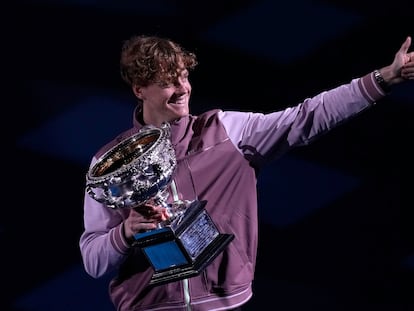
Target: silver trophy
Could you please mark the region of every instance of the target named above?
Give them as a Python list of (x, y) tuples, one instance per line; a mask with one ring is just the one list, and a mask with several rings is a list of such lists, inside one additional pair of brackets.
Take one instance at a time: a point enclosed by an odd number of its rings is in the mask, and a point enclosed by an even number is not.
[(141, 233), (135, 234), (135, 246), (140, 247), (154, 270), (150, 284), (155, 285), (191, 277), (200, 274), (234, 238), (233, 234), (221, 234), (204, 207), (208, 201), (190, 200), (167, 203), (168, 195), (167, 189), (171, 182), (177, 164), (174, 150), (170, 140), (170, 127), (168, 123), (163, 123), (161, 127), (147, 126), (135, 134), (117, 144), (100, 157), (89, 169), (86, 176), (86, 191), (94, 199), (112, 209), (125, 208), (133, 208), (149, 202), (165, 207), (169, 216), (168, 220), (159, 223), (156, 229)]

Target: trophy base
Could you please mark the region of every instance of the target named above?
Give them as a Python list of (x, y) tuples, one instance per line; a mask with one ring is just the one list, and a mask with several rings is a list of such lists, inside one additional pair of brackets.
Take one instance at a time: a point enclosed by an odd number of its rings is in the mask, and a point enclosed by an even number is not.
[(219, 232), (204, 208), (206, 201), (201, 201), (195, 200), (189, 205), (184, 213), (176, 219), (168, 226), (135, 235), (135, 245), (141, 248), (143, 252), (154, 269), (154, 273), (150, 281), (150, 285), (158, 285), (191, 277), (198, 275), (215, 259), (234, 238), (234, 234), (223, 234)]
[(174, 268), (168, 269), (164, 271), (155, 271), (150, 281), (150, 285), (158, 285), (191, 277), (199, 275), (217, 256), (218, 254), (222, 252), (225, 247), (233, 240), (234, 236), (230, 234), (220, 234), (209, 246), (204, 253), (199, 256), (191, 265), (187, 266), (182, 266), (178, 268)]

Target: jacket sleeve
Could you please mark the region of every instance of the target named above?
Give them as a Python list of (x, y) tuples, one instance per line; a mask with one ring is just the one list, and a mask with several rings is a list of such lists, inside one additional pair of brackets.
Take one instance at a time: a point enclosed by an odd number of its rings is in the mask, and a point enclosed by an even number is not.
[(305, 145), (347, 120), (357, 115), (371, 106), (378, 100), (385, 96), (385, 92), (377, 85), (372, 72), (360, 78), (354, 79), (349, 83), (321, 93), (311, 98), (307, 98), (301, 103), (293, 107), (289, 107), (283, 110), (266, 114), (249, 112), (219, 111), (219, 117), (234, 145), (251, 161), (260, 161), (277, 158), (293, 147)]
[(123, 228), (123, 221), (125, 217), (121, 211), (111, 209), (95, 200), (85, 191), (84, 200), (84, 230), (80, 238), (79, 244), (85, 271), (94, 278), (98, 278), (115, 270), (126, 258), (130, 247), (126, 241), (122, 232)]

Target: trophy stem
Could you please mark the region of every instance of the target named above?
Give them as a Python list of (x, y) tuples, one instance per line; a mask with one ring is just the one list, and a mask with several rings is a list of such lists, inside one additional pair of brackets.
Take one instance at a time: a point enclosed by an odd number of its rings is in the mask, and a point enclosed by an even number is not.
[(157, 224), (157, 229), (165, 227), (170, 225), (170, 224), (174, 222), (178, 222), (178, 218), (183, 215), (192, 202), (190, 201), (181, 201), (183, 200), (176, 201), (172, 203), (166, 203), (164, 199), (157, 198), (154, 201), (155, 204), (165, 208), (168, 219)]

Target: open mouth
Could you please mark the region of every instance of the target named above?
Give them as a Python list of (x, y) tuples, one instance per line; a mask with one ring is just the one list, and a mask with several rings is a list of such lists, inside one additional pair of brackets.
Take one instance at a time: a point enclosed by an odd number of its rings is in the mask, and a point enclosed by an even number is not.
[(186, 96), (181, 96), (179, 97), (172, 97), (168, 102), (168, 104), (175, 105), (181, 105), (185, 104), (185, 102)]

